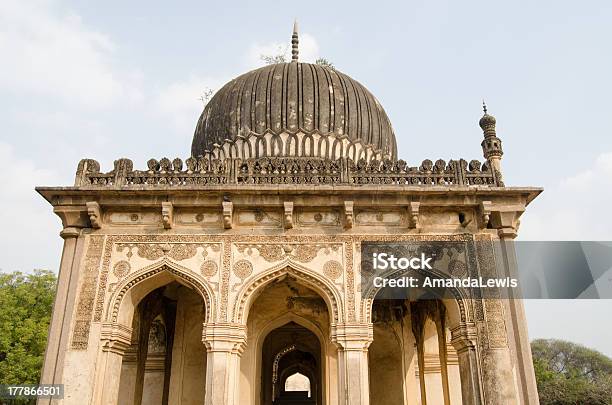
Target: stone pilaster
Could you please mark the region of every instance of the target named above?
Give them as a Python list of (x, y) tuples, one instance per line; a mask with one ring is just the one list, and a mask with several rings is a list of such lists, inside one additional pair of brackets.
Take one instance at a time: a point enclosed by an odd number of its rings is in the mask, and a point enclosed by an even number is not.
[[(88, 226), (89, 220), (85, 207), (59, 206), (53, 210), (61, 218), (64, 229), (59, 234), (64, 240), (64, 244), (58, 274), (58, 280), (52, 316), (50, 323), (47, 344), (41, 378), (41, 384), (63, 384), (63, 377), (65, 353), (69, 345), (69, 333), (73, 316), (78, 286), (78, 268), (82, 254), (84, 240), (81, 236), (82, 228)], [(55, 402), (48, 399), (41, 399), (36, 403), (46, 405)]]
[(207, 349), (207, 361), (206, 382), (205, 405), (215, 405), (219, 404), (236, 405), (240, 403), (238, 396), (239, 391), (238, 386), (240, 363), (240, 357), (246, 345), (246, 326), (241, 324), (223, 323), (206, 323), (203, 330), (203, 341)]
[(463, 323), (452, 329), (451, 330), (451, 343), (457, 352), (461, 379), (462, 401), (462, 405), (483, 405), (483, 400), (478, 363), (477, 346), (477, 333), (475, 325), (471, 323)]
[(96, 365), (96, 374), (93, 395), (93, 405), (116, 405), (118, 401), (121, 372), (121, 368), (124, 354), (130, 347), (131, 343), (132, 329), (126, 326), (119, 324), (103, 323), (101, 333), (101, 348)]
[(339, 361), (338, 372), (339, 404), (344, 405), (369, 405), (369, 380), (368, 357), (368, 348), (373, 340), (373, 324), (341, 324), (332, 326), (331, 341), (336, 344), (338, 348), (338, 357)]
[[(505, 307), (508, 341), (515, 363), (520, 403), (525, 404), (538, 404), (539, 400), (527, 328), (527, 324), (522, 297), (509, 290), (508, 299), (504, 300)], [(520, 223), (519, 218), (524, 211), (524, 207), (505, 207), (497, 211), (492, 212), (491, 223), (493, 228), (497, 229), (500, 242), (501, 266), (497, 266), (504, 272), (499, 277), (507, 277), (518, 278), (518, 271), (514, 239), (517, 235)]]

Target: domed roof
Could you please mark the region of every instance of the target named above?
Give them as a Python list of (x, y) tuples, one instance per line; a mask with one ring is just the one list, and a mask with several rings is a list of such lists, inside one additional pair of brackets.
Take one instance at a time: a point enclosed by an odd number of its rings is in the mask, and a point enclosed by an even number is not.
[[(241, 75), (223, 86), (212, 98), (206, 106), (198, 121), (192, 144), (192, 156), (207, 155), (215, 149), (245, 157), (266, 156), (298, 156), (368, 158), (372, 157), (396, 159), (396, 139), (390, 122), (383, 108), (373, 95), (360, 83), (346, 75), (328, 66), (294, 61), (290, 62), (268, 65)], [(224, 147), (228, 142), (234, 146), (234, 152), (227, 152), (230, 148)], [(249, 139), (256, 139), (248, 142), (247, 153), (244, 144)], [(234, 144), (239, 140), (244, 143), (239, 147)]]

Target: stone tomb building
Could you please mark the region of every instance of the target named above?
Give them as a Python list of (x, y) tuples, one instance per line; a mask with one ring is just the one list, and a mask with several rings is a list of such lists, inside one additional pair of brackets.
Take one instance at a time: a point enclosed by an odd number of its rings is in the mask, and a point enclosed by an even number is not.
[[(74, 186), (37, 188), (62, 221), (64, 242), (57, 292), (41, 383), (65, 383), (64, 400), (39, 400), (39, 404), (145, 405), (269, 405), (273, 404), (362, 405), (493, 405), (538, 403), (534, 373), (521, 300), (482, 299), (465, 290), (454, 299), (400, 303), (392, 317), (378, 316), (386, 303), (361, 295), (360, 250), (361, 241), (455, 241), (478, 246), (465, 273), (475, 276), (500, 269), (510, 272), (514, 259), (513, 241), (524, 208), (542, 191), (537, 188), (504, 186), (501, 175), (502, 142), (496, 135), (494, 117), (486, 113), (482, 118), (484, 160), (425, 160), (415, 166), (398, 159), (395, 135), (383, 107), (363, 85), (331, 67), (298, 62), (297, 33), (293, 33), (293, 61), (265, 66), (237, 77), (218, 91), (205, 108), (197, 124), (189, 159), (150, 159), (145, 169), (136, 169), (129, 159), (117, 159), (111, 171), (102, 170), (94, 159), (80, 161)], [(491, 245), (497, 241), (504, 248), (501, 266), (492, 262)]]

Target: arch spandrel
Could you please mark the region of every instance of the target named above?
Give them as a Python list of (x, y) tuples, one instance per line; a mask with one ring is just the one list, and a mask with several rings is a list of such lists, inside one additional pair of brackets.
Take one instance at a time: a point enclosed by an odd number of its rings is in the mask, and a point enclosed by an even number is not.
[(296, 263), (290, 259), (284, 259), (281, 262), (258, 273), (241, 285), (235, 297), (232, 321), (236, 323), (245, 323), (248, 317), (249, 311), (252, 304), (263, 289), (274, 281), (282, 278), (287, 275), (291, 275), (308, 287), (317, 292), (325, 302), (329, 313), (331, 322), (334, 323), (342, 322), (345, 317), (343, 301), (343, 295), (336, 284), (333, 283), (322, 274), (312, 269), (300, 264)]
[(208, 284), (202, 277), (190, 270), (173, 262), (166, 257), (129, 275), (119, 283), (108, 301), (105, 319), (108, 323), (131, 325), (131, 318), (134, 313), (134, 309), (147, 294), (155, 289), (171, 282), (176, 281), (196, 291), (203, 298), (205, 309), (205, 322), (215, 321), (216, 305), (214, 293)]

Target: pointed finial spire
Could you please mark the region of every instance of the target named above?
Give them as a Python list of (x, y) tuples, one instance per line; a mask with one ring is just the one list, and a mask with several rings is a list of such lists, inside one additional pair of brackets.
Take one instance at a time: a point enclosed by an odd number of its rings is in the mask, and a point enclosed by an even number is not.
[(484, 98), (482, 102), (483, 108), (483, 109), (485, 116), (487, 113), (487, 108)]
[(299, 43), (298, 34), (298, 26), (297, 19), (295, 20), (294, 21), (292, 39), (291, 44), (292, 42), (292, 62), (297, 62), (298, 60), (299, 51), (298, 47)]

